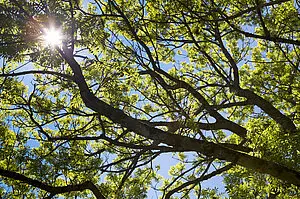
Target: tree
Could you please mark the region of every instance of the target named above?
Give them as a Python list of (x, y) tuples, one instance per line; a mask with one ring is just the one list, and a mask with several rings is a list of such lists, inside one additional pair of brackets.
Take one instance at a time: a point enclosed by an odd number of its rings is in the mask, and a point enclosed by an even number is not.
[[(223, 194), (214, 189), (203, 189), (200, 183), (217, 175), (223, 175), (227, 195), (231, 198), (300, 198), (300, 170), (299, 165), (300, 81), (299, 77), (300, 55), (300, 25), (299, 20), (300, 2), (296, 0), (249, 1), (153, 0), (105, 0), (84, 1), (76, 0), (1, 0), (0, 8), (1, 44), (0, 52), (2, 61), (0, 78), (1, 156), (0, 164), (1, 186), (0, 194), (7, 198), (54, 198), (58, 196), (68, 198), (147, 198), (147, 190), (156, 182), (163, 182), (156, 188), (163, 198), (221, 198)], [(156, 173), (160, 166), (151, 163), (164, 152), (178, 156), (178, 164), (170, 168), (171, 179), (164, 179)], [(60, 44), (45, 43), (45, 35), (50, 28), (60, 30), (63, 36)]]

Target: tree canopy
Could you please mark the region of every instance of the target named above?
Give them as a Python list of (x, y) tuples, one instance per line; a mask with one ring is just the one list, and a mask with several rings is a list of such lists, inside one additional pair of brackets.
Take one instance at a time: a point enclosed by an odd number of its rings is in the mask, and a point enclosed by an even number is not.
[[(1, 58), (0, 89), (0, 180), (0, 195), (4, 198), (62, 198), (133, 199), (150, 198), (149, 190), (157, 192), (157, 196), (165, 199), (178, 198), (300, 198), (300, 18), (300, 2), (296, 0), (133, 0), (0, 0), (0, 54)], [(225, 192), (213, 187), (204, 188), (201, 183), (215, 176), (222, 176)], [(159, 175), (160, 164), (168, 164), (169, 158), (176, 158), (176, 165), (171, 166), (168, 173), (169, 177)], [(44, 40), (50, 29), (58, 31), (54, 39), (61, 37), (61, 41)], [(164, 160), (155, 161), (162, 154), (168, 154)]]

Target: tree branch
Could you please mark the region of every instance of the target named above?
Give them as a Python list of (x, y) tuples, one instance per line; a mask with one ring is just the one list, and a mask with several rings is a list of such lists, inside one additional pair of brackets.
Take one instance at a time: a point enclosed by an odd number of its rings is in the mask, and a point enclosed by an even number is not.
[(57, 187), (51, 186), (37, 180), (35, 180), (31, 178), (26, 177), (26, 176), (13, 171), (5, 170), (0, 168), (0, 175), (9, 178), (20, 181), (22, 182), (38, 188), (46, 191), (50, 193), (55, 195), (58, 194), (68, 193), (74, 191), (83, 191), (87, 189), (91, 190), (97, 199), (105, 199), (105, 198), (96, 186), (90, 181), (85, 182), (81, 184), (74, 185), (70, 185)]
[(230, 164), (229, 164), (220, 169), (214, 171), (206, 175), (203, 175), (198, 178), (194, 180), (188, 181), (177, 187), (173, 189), (166, 194), (165, 199), (169, 199), (173, 194), (190, 185), (199, 183), (199, 182), (207, 180), (211, 178), (228, 170), (232, 168), (235, 165), (232, 163)]
[(4, 74), (0, 74), (0, 77), (13, 77), (26, 75), (31, 74), (49, 74), (61, 77), (69, 80), (74, 81), (74, 77), (70, 75), (57, 72), (53, 71), (44, 71), (36, 70), (32, 70), (30, 71), (26, 71), (10, 73)]
[(292, 120), (285, 115), (283, 114), (277, 109), (269, 102), (256, 94), (252, 91), (248, 89), (243, 89), (239, 88), (237, 89), (233, 89), (238, 96), (247, 98), (248, 101), (258, 106), (274, 120), (279, 124), (281, 125), (284, 130), (288, 133), (288, 132), (292, 132), (292, 133), (296, 131), (296, 127)]

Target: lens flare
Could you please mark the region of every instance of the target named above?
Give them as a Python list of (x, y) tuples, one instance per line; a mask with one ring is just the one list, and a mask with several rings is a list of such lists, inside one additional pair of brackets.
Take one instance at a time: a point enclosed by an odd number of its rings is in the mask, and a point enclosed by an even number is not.
[(48, 29), (44, 29), (43, 42), (44, 40), (45, 45), (47, 45), (53, 47), (58, 46), (62, 44), (63, 36), (60, 30), (58, 29), (54, 29), (56, 28), (52, 27)]

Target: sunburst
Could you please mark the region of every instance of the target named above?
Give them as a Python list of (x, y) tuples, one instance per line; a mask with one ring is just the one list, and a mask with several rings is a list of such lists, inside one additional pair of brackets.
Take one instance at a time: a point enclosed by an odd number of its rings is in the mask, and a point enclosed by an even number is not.
[(63, 36), (61, 30), (53, 27), (49, 27), (51, 28), (46, 28), (43, 30), (43, 34), (42, 38), (45, 45), (53, 47), (61, 45), (63, 40)]

